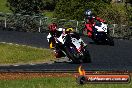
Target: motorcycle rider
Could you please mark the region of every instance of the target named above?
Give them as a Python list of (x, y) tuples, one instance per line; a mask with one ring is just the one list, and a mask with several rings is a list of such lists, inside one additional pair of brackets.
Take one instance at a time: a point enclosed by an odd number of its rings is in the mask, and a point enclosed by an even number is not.
[[(58, 58), (65, 56), (61, 51), (62, 50), (59, 50), (61, 46), (60, 46), (58, 42), (64, 43), (63, 42), (63, 37), (67, 34), (71, 32), (74, 32), (74, 29), (72, 27), (68, 28), (64, 29), (66, 28), (57, 28), (57, 24), (54, 23), (50, 24), (48, 28), (49, 28), (50, 31), (48, 37), (47, 35), (47, 39), (49, 43), (49, 44), (54, 43), (49, 41), (51, 39), (49, 38), (55, 37), (53, 38), (57, 40), (56, 41), (55, 44), (51, 44), (54, 45), (55, 49), (54, 51), (55, 53), (55, 57)], [(83, 40), (82, 41), (84, 45), (84, 47), (88, 45), (84, 43)], [(50, 47), (51, 49), (51, 46)], [(52, 48), (53, 48), (53, 47), (52, 46)]]
[(52, 24), (48, 25), (49, 30), (52, 36), (53, 35), (54, 35), (57, 28), (57, 24), (55, 23), (50, 23)]
[(87, 31), (87, 34), (89, 38), (92, 38), (93, 31), (93, 27), (95, 23), (95, 21), (104, 22), (106, 21), (96, 16), (94, 16), (92, 10), (88, 9), (89, 10), (86, 10), (84, 14), (85, 14), (85, 26), (84, 30)]
[(56, 34), (57, 30), (57, 24), (56, 23), (52, 23), (48, 25), (49, 33), (47, 37), (47, 39), (49, 43), (50, 48), (54, 48), (54, 43), (53, 39)]
[[(55, 46), (55, 50), (54, 50), (56, 58), (59, 58), (63, 55), (60, 51), (54, 39), (58, 38), (58, 41), (60, 37), (61, 38), (61, 36), (65, 34), (65, 29), (63, 28), (58, 28), (57, 24), (55, 23), (51, 23), (50, 25), (49, 23), (48, 30), (49, 28), (49, 33), (47, 37), (47, 39), (49, 43), (50, 48), (52, 48), (52, 50)], [(61, 40), (62, 39), (60, 39), (60, 40)], [(51, 41), (50, 42), (50, 40), (51, 40)]]

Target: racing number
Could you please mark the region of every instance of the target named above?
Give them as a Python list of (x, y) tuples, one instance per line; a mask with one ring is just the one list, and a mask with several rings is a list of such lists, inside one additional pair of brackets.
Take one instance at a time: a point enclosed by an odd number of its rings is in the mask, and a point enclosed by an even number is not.
[(106, 29), (106, 27), (101, 28), (105, 31)]

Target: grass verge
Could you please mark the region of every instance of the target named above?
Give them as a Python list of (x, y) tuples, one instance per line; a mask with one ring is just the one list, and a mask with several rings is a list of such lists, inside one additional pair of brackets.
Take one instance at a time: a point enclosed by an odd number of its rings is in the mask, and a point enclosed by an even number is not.
[(24, 63), (30, 63), (43, 62), (47, 61), (55, 59), (54, 58), (54, 57), (51, 50), (48, 49), (36, 48), (28, 46), (15, 45), (11, 44), (6, 44), (0, 43), (0, 64), (13, 64), (18, 63), (16, 64), (21, 63), (19, 64)]
[(0, 80), (0, 88), (131, 88), (132, 84), (132, 83), (126, 84), (92, 84), (78, 85), (76, 82), (76, 78), (72, 77), (64, 77), (56, 78), (58, 77), (51, 78), (45, 77), (47, 78), (39, 78), (27, 79), (7, 80)]

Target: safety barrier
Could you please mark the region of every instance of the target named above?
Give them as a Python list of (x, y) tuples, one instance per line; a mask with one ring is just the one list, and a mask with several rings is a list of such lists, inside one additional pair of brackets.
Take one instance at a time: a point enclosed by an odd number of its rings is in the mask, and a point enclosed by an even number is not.
[[(59, 27), (72, 27), (77, 31), (75, 32), (83, 33), (82, 29), (84, 28), (84, 21), (70, 20), (63, 19), (51, 18), (46, 17), (42, 16), (35, 16), (23, 15), (19, 14), (5, 13), (0, 12), (0, 29), (5, 30), (21, 31), (28, 32), (41, 32), (39, 33), (47, 32), (48, 28), (48, 25), (53, 22), (56, 22), (57, 23)], [(132, 35), (132, 31), (127, 25), (123, 25), (113, 24), (109, 26), (111, 30), (110, 31), (110, 35), (117, 38), (130, 38)]]

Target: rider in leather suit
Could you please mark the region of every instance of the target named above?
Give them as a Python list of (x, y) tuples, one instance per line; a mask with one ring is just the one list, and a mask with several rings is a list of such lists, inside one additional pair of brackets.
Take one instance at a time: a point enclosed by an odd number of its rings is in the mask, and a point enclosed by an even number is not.
[(95, 19), (96, 20), (100, 22), (104, 22), (106, 21), (98, 17), (93, 15), (93, 12), (90, 10), (86, 10), (85, 13), (85, 26), (84, 30), (87, 31), (87, 34), (89, 38), (92, 38), (93, 31), (93, 27), (95, 23)]

